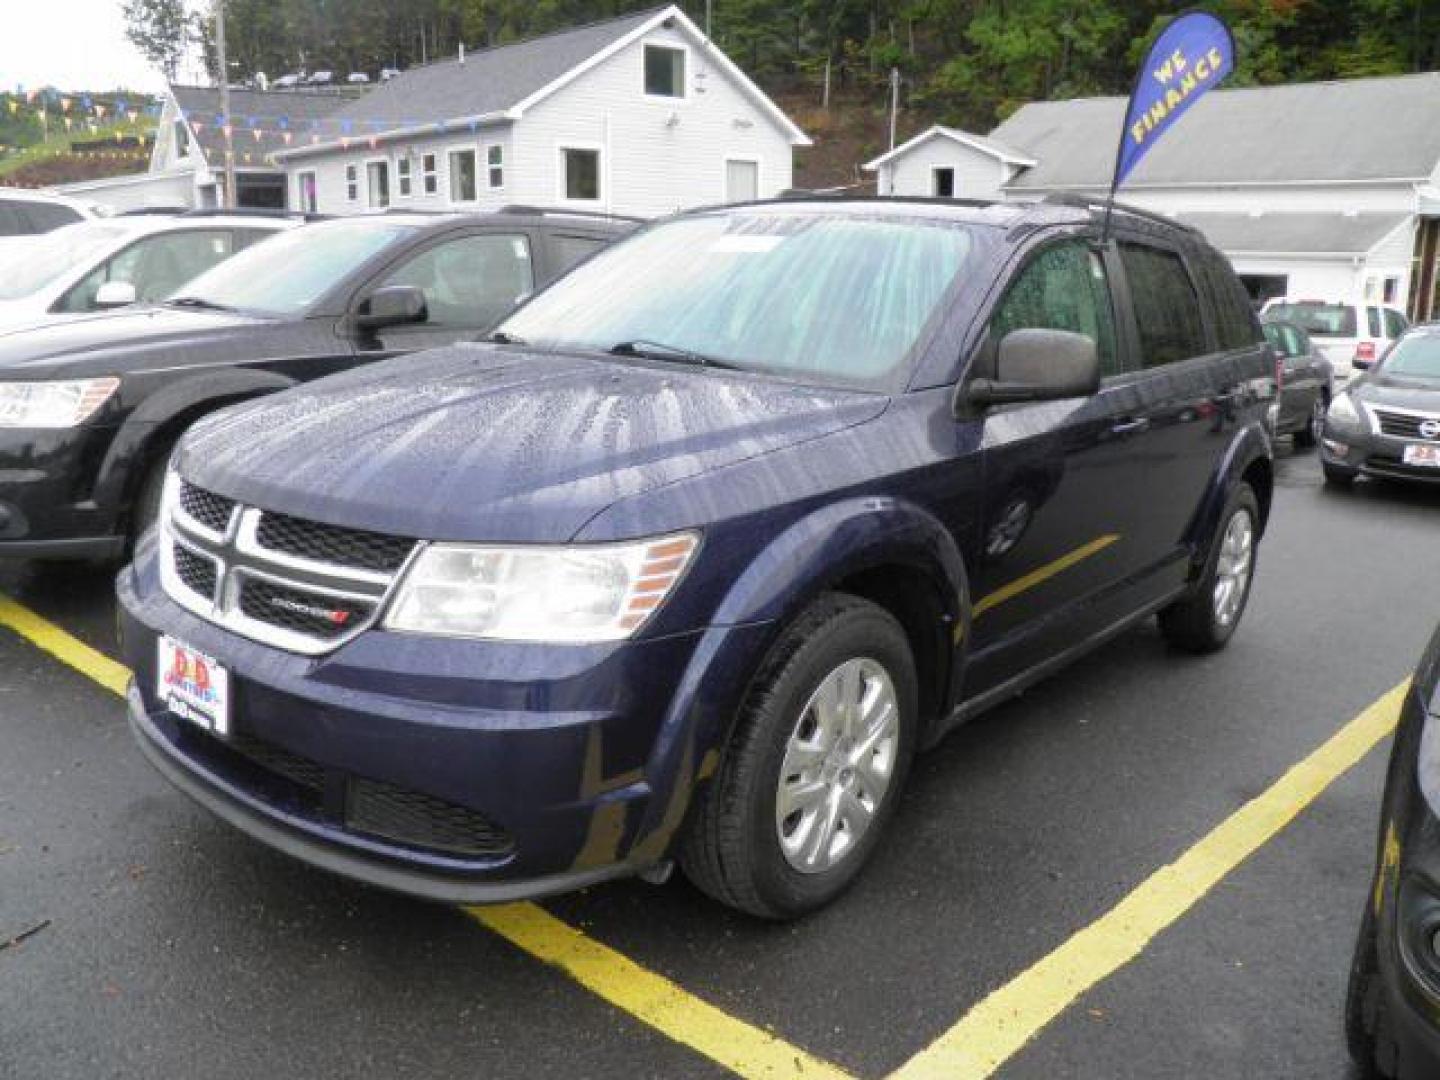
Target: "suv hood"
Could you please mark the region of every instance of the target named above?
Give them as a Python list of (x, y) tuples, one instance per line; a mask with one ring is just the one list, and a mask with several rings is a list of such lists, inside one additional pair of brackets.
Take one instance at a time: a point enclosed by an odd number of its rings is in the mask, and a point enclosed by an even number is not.
[(1382, 371), (1372, 375), (1368, 374), (1352, 383), (1349, 389), (1353, 396), (1372, 406), (1416, 409), (1430, 411), (1440, 411), (1440, 382), (1401, 376), (1388, 376)]
[(590, 518), (620, 499), (867, 421), (883, 411), (889, 399), (878, 394), (792, 386), (761, 377), (668, 364), (629, 363), (467, 344), (396, 359), (224, 411), (203, 421), (182, 441), (177, 462), (186, 479), (244, 503), (330, 523), (431, 540), (555, 543), (573, 538)]

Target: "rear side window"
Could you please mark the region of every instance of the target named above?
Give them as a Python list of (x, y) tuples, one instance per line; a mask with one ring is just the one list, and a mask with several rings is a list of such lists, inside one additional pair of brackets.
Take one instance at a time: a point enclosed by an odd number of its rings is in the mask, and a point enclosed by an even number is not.
[[(1215, 317), (1215, 326), (1220, 348), (1225, 350), (1245, 348), (1258, 342), (1256, 323), (1247, 292), (1223, 257), (1204, 253), (1192, 262), (1210, 298)], [(1286, 327), (1293, 334), (1293, 328)]]
[(1069, 331), (1085, 335), (1096, 342), (1102, 376), (1116, 374), (1120, 370), (1115, 340), (1114, 318), (1109, 286), (1102, 261), (1087, 245), (1077, 242), (1063, 242), (1045, 249), (1023, 268), (998, 306), (991, 323), (992, 339), (997, 343), (1009, 332), (1021, 329), (1045, 329)]
[(35, 232), (47, 232), (65, 225), (81, 220), (81, 215), (72, 208), (58, 204), (42, 203), (27, 203), (25, 207), (25, 213), (32, 225)]
[(1385, 307), (1382, 312), (1387, 338), (1398, 338), (1409, 326), (1409, 322), (1400, 312)]
[(1382, 328), (1380, 314), (1380, 309), (1376, 307), (1366, 307), (1368, 333), (1371, 338), (1382, 337)]
[(1182, 259), (1172, 252), (1124, 242), (1119, 249), (1129, 286), (1138, 330), (1142, 364), (1147, 368), (1173, 363), (1205, 354), (1208, 350), (1196, 292)]
[(555, 254), (557, 275), (567, 271), (603, 247), (606, 241), (590, 237), (556, 235), (551, 237), (552, 250)]
[(0, 236), (10, 236), (27, 234), (31, 231), (28, 221), (22, 216), (15, 203), (0, 200)]

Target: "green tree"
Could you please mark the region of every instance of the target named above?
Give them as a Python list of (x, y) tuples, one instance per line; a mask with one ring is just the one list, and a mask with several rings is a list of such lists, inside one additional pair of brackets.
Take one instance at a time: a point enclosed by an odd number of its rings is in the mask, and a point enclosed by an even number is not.
[(183, 0), (125, 0), (122, 8), (127, 37), (148, 60), (162, 71), (168, 81), (173, 81), (186, 49), (189, 38), (190, 24)]

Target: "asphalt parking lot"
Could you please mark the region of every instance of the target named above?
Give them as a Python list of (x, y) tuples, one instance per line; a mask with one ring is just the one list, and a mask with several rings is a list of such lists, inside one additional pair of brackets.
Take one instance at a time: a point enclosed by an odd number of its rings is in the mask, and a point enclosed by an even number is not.
[[(919, 763), (890, 839), (855, 889), (832, 908), (798, 925), (766, 926), (718, 908), (684, 883), (611, 885), (543, 904), (476, 914), (398, 898), (310, 870), (247, 840), (171, 791), (131, 746), (118, 697), (94, 678), (117, 674), (51, 625), (100, 652), (113, 651), (108, 573), (24, 565), (1, 570), (0, 638), (0, 943), (36, 931), (0, 952), (0, 1077), (341, 1075), (535, 1077), (782, 1075), (1076, 1077), (1349, 1077), (1339, 1018), (1349, 954), (1367, 883), (1386, 748), (1348, 726), (1407, 676), (1440, 615), (1440, 493), (1364, 483), (1348, 494), (1323, 489), (1315, 456), (1281, 450), (1274, 513), (1247, 618), (1228, 651), (1201, 660), (1168, 652), (1149, 624), (956, 734)], [(1341, 733), (1329, 773), (1300, 775), (1314, 799), (1272, 794), (1289, 769)], [(1218, 880), (1181, 875), (1178, 904), (1146, 881), (1190, 851)], [(920, 1053), (950, 1032), (950, 1046), (1004, 1047), (989, 1066)], [(1156, 932), (1131, 960), (1105, 951), (1148, 918)], [(1273, 796), (1277, 810), (1262, 829), (1241, 808)]]

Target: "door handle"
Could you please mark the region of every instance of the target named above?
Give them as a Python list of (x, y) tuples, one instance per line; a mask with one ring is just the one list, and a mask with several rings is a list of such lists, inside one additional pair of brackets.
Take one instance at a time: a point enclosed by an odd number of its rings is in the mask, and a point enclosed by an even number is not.
[(1139, 434), (1147, 430), (1150, 426), (1150, 419), (1143, 417), (1120, 421), (1113, 425), (1110, 430), (1113, 435), (1122, 437)]

